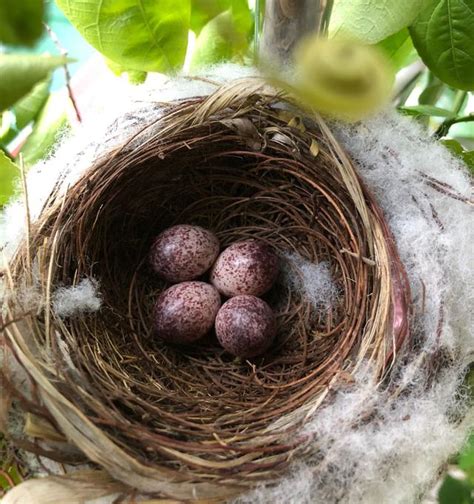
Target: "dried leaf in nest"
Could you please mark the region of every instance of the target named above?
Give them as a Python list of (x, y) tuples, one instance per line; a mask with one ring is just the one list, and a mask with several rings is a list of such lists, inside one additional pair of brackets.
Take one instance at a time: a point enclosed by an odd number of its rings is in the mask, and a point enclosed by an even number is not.
[(310, 148), (309, 150), (312, 156), (315, 157), (319, 154), (319, 144), (313, 139), (312, 138)]
[[(23, 247), (9, 264), (10, 289), (29, 278), (27, 251), (32, 250), (47, 302), (43, 313), (21, 315), (13, 302), (7, 305), (6, 341), (37, 386), (39, 398), (65, 437), (114, 477), (158, 498), (227, 500), (262, 482), (278, 480), (293, 460), (307, 456), (309, 439), (301, 430), (308, 416), (316, 413), (338, 386), (350, 387), (348, 377), (368, 360), (374, 376), (382, 381), (409, 334), (405, 323), (409, 301), (401, 263), (380, 210), (326, 124), (317, 116), (289, 124), (291, 118), (281, 114), (281, 100), (256, 79), (225, 85), (209, 96), (168, 105), (161, 118), (106, 157), (97, 160), (63, 196), (52, 195), (30, 236), (30, 247)], [(310, 300), (281, 281), (266, 298), (278, 315), (279, 334), (275, 345), (265, 356), (249, 361), (237, 361), (223, 351), (211, 337), (191, 349), (177, 349), (154, 339), (149, 328), (154, 297), (167, 285), (151, 276), (146, 259), (153, 237), (172, 224), (188, 222), (214, 230), (223, 245), (256, 236), (283, 254), (297, 254), (312, 262), (326, 261), (341, 295), (328, 312), (315, 312)], [(85, 277), (99, 279), (104, 302), (100, 311), (65, 320), (57, 318), (50, 305), (54, 285), (70, 285)]]
[(114, 480), (103, 471), (89, 470), (82, 470), (67, 476), (53, 476), (29, 480), (22, 483), (13, 488), (2, 500), (3, 504), (81, 504), (106, 496), (121, 493), (128, 489), (125, 485)]
[(60, 442), (65, 442), (66, 440), (64, 436), (56, 430), (52, 424), (48, 421), (35, 415), (27, 413), (23, 430), (24, 430), (24, 434), (30, 437), (53, 441)]
[(241, 138), (245, 140), (248, 147), (258, 152), (261, 148), (261, 143), (260, 136), (257, 129), (249, 119), (243, 118), (238, 118), (222, 120), (222, 124), (235, 131)]

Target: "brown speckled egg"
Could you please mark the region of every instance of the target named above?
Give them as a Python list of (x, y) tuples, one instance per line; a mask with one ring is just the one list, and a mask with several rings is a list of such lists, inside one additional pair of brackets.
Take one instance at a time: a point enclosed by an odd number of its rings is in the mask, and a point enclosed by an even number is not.
[(214, 262), (219, 252), (219, 243), (217, 237), (210, 231), (198, 226), (186, 225), (177, 225), (163, 231), (155, 240), (152, 246), (150, 254), (150, 261), (153, 268), (162, 278), (171, 282), (179, 282), (193, 280), (207, 271)]
[(219, 292), (212, 285), (202, 282), (192, 281), (194, 282), (184, 282), (173, 286), (163, 292), (158, 298), (154, 308), (154, 329), (156, 334), (167, 342), (181, 344), (193, 342), (208, 333), (212, 327), (221, 304)]
[(221, 253), (214, 266), (211, 275), (211, 282), (224, 295), (230, 297), (238, 295), (249, 295), (260, 296), (269, 290), (273, 284), (278, 274), (279, 261), (277, 256), (271, 248), (263, 242), (251, 239), (234, 243)]
[(236, 356), (246, 358), (258, 355), (268, 349), (276, 334), (276, 320), (273, 312), (266, 302), (254, 296), (242, 295), (233, 297), (223, 304), (216, 317), (215, 326), (217, 338), (224, 349)]

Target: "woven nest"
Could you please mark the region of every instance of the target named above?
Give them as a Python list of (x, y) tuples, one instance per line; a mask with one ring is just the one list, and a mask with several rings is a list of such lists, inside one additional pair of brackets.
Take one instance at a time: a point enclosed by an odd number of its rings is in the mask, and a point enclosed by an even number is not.
[[(256, 79), (222, 87), (209, 96), (160, 105), (160, 118), (94, 164), (65, 194), (52, 193), (38, 220), (30, 226), (28, 238), (8, 266), (12, 289), (38, 278), (47, 305), (38, 312), (24, 314), (13, 301), (8, 308), (6, 334), (9, 345), (35, 384), (35, 400), (23, 403), (24, 408), (46, 418), (73, 445), (115, 477), (145, 492), (167, 497), (227, 499), (263, 481), (276, 481), (296, 458), (304, 457), (311, 439), (300, 432), (306, 419), (331, 398), (332, 391), (347, 385), (356, 369), (368, 363), (384, 387), (401, 346), (408, 341), (407, 311), (409, 294), (406, 277), (381, 211), (325, 123), (319, 117), (303, 117)], [(178, 223), (193, 223), (214, 230), (223, 246), (254, 236), (272, 245), (280, 254), (296, 253), (314, 263), (327, 262), (339, 294), (329, 309), (318, 310), (304, 294), (281, 279), (266, 298), (277, 313), (279, 331), (275, 345), (263, 356), (248, 361), (236, 360), (221, 350), (213, 334), (191, 348), (173, 347), (152, 336), (151, 317), (154, 298), (168, 286), (153, 275), (146, 259), (153, 239), (161, 230)], [(56, 287), (75, 284), (85, 277), (97, 278), (104, 306), (97, 312), (67, 319), (58, 318), (50, 304)], [(51, 457), (61, 460), (61, 452), (48, 452)]]

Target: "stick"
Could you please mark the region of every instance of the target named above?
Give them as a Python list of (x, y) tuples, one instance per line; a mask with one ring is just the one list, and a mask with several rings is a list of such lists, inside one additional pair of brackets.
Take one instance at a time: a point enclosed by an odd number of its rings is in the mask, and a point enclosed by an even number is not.
[[(78, 122), (82, 123), (82, 118), (77, 105), (70, 83), (71, 77), (67, 63), (65, 62), (63, 66), (66, 81), (66, 85), (68, 92), (69, 97), (72, 103)], [(47, 24), (44, 25), (51, 39), (61, 54), (63, 56), (68, 57), (68, 51), (64, 48), (62, 46), (57, 36)]]

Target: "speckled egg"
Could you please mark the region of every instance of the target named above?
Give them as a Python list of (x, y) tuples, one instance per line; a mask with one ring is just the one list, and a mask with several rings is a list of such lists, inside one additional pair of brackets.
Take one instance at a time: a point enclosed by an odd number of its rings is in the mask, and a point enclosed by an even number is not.
[(247, 358), (256, 356), (267, 350), (275, 337), (277, 328), (275, 316), (269, 305), (261, 299), (254, 296), (243, 295), (233, 297), (223, 304), (217, 315), (215, 323), (216, 335), (223, 348), (235, 356)]
[(150, 254), (150, 261), (153, 268), (162, 278), (171, 282), (179, 282), (192, 280), (203, 274), (211, 267), (219, 253), (219, 242), (216, 236), (210, 231), (198, 226), (184, 224), (171, 227), (162, 232), (153, 243)]
[(269, 290), (273, 284), (278, 274), (279, 262), (277, 255), (268, 245), (261, 241), (252, 239), (234, 243), (221, 253), (214, 266), (211, 275), (211, 282), (224, 295), (230, 297), (238, 295), (249, 295), (260, 296)]
[(154, 309), (154, 328), (156, 335), (168, 342), (180, 344), (191, 343), (208, 333), (212, 327), (221, 304), (219, 292), (211, 285), (203, 282), (191, 281), (177, 284), (164, 291), (157, 300)]

